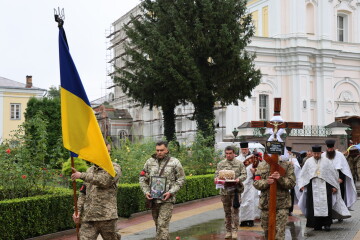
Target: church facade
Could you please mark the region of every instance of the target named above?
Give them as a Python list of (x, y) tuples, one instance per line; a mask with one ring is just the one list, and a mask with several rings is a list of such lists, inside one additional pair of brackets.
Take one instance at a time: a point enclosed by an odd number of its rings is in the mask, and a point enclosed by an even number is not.
[[(250, 0), (248, 4), (248, 11), (252, 16), (256, 32), (247, 50), (256, 54), (255, 64), (261, 71), (263, 75), (261, 82), (252, 92), (252, 97), (238, 104), (225, 106), (215, 105), (217, 134), (216, 141), (232, 141), (234, 128), (239, 129), (242, 139), (254, 135), (253, 129), (244, 129), (248, 122), (255, 120), (269, 120), (273, 113), (273, 102), (275, 97), (282, 97), (282, 107), (281, 116), (287, 121), (303, 122), (305, 127), (321, 129), (334, 122), (342, 122), (352, 127), (352, 140), (360, 143), (360, 0), (299, 0), (295, 1), (281, 0)], [(116, 108), (128, 109), (133, 119), (132, 135), (135, 137), (161, 139), (163, 129), (161, 108), (150, 111), (146, 108), (141, 108), (138, 104), (127, 97), (118, 87), (114, 87), (114, 100), (111, 104)], [(136, 16), (142, 13), (138, 6), (113, 23), (114, 30), (110, 35), (113, 57), (110, 63), (122, 68), (123, 42), (128, 41), (121, 27), (130, 21), (130, 15)], [(196, 132), (196, 124), (191, 119), (194, 108), (190, 105), (176, 107), (177, 121), (177, 138), (181, 141), (191, 140)]]

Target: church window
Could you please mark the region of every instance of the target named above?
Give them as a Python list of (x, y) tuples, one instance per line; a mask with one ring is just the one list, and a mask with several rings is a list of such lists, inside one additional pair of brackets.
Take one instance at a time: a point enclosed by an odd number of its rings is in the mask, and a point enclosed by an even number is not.
[(259, 119), (262, 120), (268, 120), (269, 105), (268, 96), (269, 95), (261, 94), (259, 96)]
[(343, 42), (347, 42), (348, 40), (348, 16), (342, 13), (339, 13), (337, 17), (337, 40)]
[(119, 130), (119, 139), (121, 140), (125, 140), (127, 137), (127, 132), (125, 130), (121, 130), (120, 132)]
[(21, 118), (21, 114), (20, 110), (21, 108), (21, 104), (19, 103), (11, 103), (10, 106), (10, 119), (13, 120), (20, 120)]

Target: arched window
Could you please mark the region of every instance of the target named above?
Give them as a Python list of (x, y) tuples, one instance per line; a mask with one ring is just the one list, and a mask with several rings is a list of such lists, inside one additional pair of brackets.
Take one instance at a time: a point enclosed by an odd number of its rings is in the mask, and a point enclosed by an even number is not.
[(177, 127), (176, 132), (177, 132), (181, 133), (182, 129), (182, 113), (181, 108), (178, 108), (177, 111), (177, 118), (176, 129)]
[(118, 134), (119, 138), (119, 140), (125, 140), (126, 139), (128, 135), (126, 131), (124, 130), (120, 130)]
[(349, 15), (343, 12), (338, 12), (337, 17), (337, 41), (344, 42), (348, 42), (349, 40)]
[(269, 96), (265, 94), (260, 94), (259, 97), (259, 119), (262, 120), (269, 120)]
[(308, 3), (306, 6), (306, 33), (309, 34), (315, 34), (315, 18), (314, 7), (312, 3)]

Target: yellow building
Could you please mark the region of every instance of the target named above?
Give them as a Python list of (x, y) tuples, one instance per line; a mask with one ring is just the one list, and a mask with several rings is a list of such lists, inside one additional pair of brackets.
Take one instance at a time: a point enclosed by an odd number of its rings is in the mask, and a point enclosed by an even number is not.
[(19, 125), (23, 123), (25, 119), (24, 115), (27, 105), (28, 100), (32, 97), (36, 97), (39, 98), (43, 97), (47, 90), (34, 87), (32, 85), (32, 76), (26, 76), (26, 80), (25, 84), (2, 77), (0, 77), (0, 142), (2, 142), (10, 137), (11, 132), (17, 129)]

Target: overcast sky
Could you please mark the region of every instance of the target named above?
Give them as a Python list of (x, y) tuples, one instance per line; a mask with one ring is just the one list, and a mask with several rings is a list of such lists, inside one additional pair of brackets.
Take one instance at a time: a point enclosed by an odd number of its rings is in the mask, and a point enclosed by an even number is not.
[(0, 0), (0, 76), (20, 82), (25, 83), (26, 75), (33, 75), (33, 86), (47, 89), (51, 86), (58, 86), (60, 82), (58, 48), (58, 31), (57, 24), (54, 20), (54, 8), (65, 8), (65, 22), (64, 26), (71, 54), (83, 83), (86, 92), (90, 101), (102, 96), (110, 91), (105, 89), (105, 80), (110, 79), (106, 75), (106, 41), (110, 40), (106, 38), (106, 30), (110, 28), (111, 24), (138, 4), (141, 0), (41, 0)]

